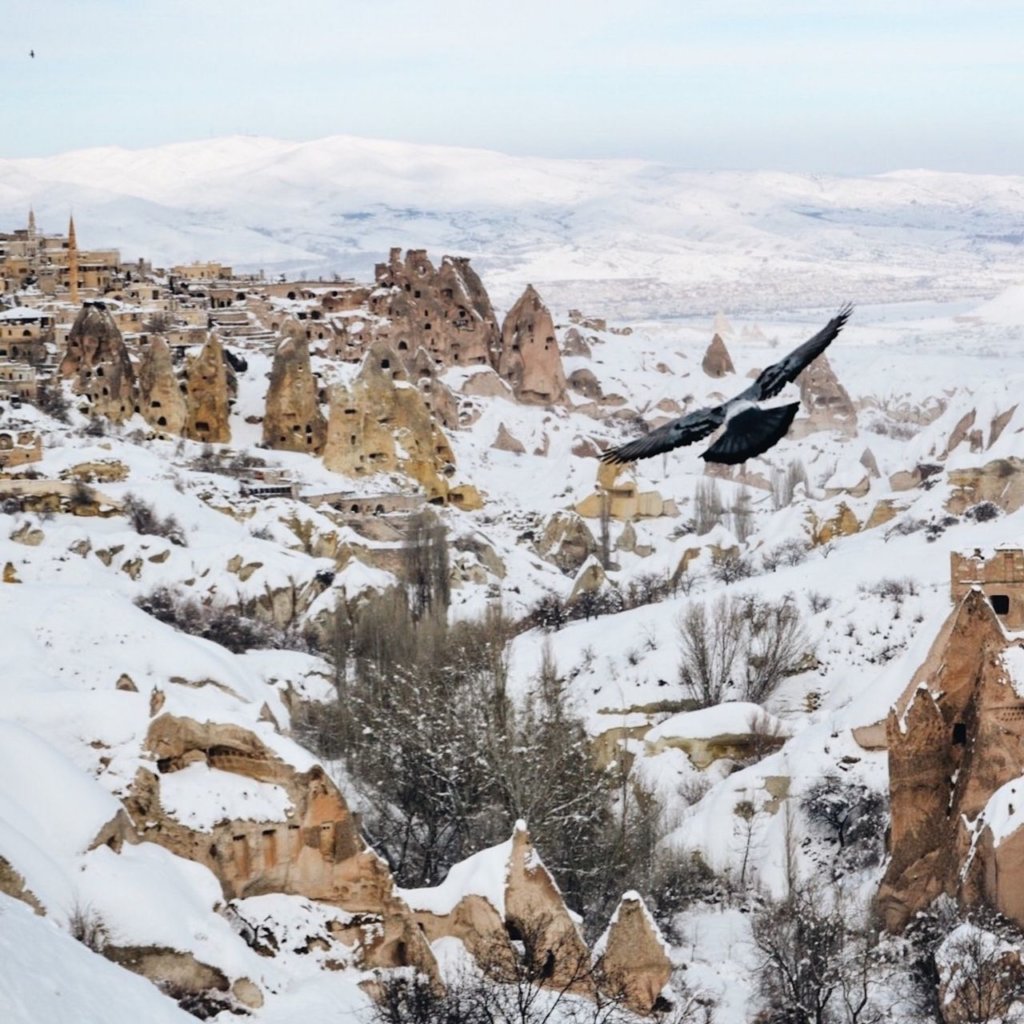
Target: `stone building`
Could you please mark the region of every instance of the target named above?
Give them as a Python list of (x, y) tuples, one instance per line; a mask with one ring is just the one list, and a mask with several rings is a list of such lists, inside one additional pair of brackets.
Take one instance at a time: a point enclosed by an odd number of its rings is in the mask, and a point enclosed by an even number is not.
[(958, 604), (973, 588), (979, 588), (989, 601), (993, 610), (1008, 630), (1019, 630), (1024, 628), (1024, 550), (1006, 547), (984, 554), (977, 548), (971, 554), (951, 553), (951, 598)]
[(45, 361), (47, 345), (54, 340), (54, 317), (50, 313), (30, 307), (19, 306), (0, 312), (0, 362), (6, 361), (36, 364)]

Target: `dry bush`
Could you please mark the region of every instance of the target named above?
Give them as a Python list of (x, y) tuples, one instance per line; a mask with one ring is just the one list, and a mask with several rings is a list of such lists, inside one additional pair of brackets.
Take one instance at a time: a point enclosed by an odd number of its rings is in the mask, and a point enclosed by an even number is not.
[(162, 517), (156, 513), (154, 506), (133, 493), (127, 493), (123, 500), (123, 510), (138, 534), (160, 536), (179, 546), (187, 546), (187, 539), (183, 528), (174, 515)]
[(703, 478), (697, 482), (694, 498), (693, 532), (700, 536), (709, 532), (723, 521), (725, 510), (717, 483), (713, 478)]
[(67, 925), (69, 934), (94, 952), (101, 953), (111, 939), (109, 928), (100, 914), (90, 905), (76, 902), (69, 911)]
[(680, 650), (679, 678), (701, 706), (711, 706), (731, 697), (760, 702), (773, 692), (784, 677), (794, 671), (807, 651), (807, 641), (795, 602), (787, 599), (774, 603), (751, 596), (736, 598), (720, 597), (711, 607), (702, 602), (691, 603), (680, 618), (678, 626)]

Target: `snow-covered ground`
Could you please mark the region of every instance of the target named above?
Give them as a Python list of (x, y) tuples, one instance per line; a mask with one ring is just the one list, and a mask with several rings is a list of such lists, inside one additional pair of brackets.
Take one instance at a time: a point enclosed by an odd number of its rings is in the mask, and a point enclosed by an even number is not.
[[(857, 746), (850, 729), (880, 721), (919, 665), (949, 609), (949, 552), (1019, 542), (1024, 509), (982, 523), (959, 517), (929, 535), (913, 523), (941, 522), (952, 490), (946, 472), (1024, 455), (1024, 280), (1022, 179), (905, 173), (860, 180), (771, 174), (698, 175), (632, 162), (578, 164), (340, 139), (305, 145), (239, 139), (147, 152), (94, 151), (37, 161), (0, 161), (0, 217), (20, 223), (30, 202), (46, 229), (73, 198), (80, 240), (169, 261), (214, 256), (252, 268), (350, 269), (367, 278), (371, 262), (393, 243), (470, 254), (500, 305), (533, 280), (562, 324), (573, 306), (633, 332), (585, 331), (593, 356), (567, 359), (567, 369), (585, 367), (628, 408), (650, 416), (663, 398), (694, 405), (736, 392), (760, 369), (808, 336), (848, 298), (858, 307), (828, 358), (860, 411), (857, 438), (824, 431), (785, 441), (747, 468), (766, 479), (801, 461), (809, 484), (781, 508), (768, 491), (751, 486), (749, 534), (740, 549), (757, 572), (729, 585), (713, 578), (708, 544), (738, 544), (729, 519), (704, 538), (686, 531), (704, 466), (690, 448), (635, 465), (636, 484), (676, 503), (679, 515), (637, 520), (633, 550), (617, 548), (624, 524), (612, 522), (612, 588), (674, 573), (686, 548), (702, 549), (681, 590), (652, 604), (515, 638), (509, 653), (511, 692), (526, 692), (545, 657), (553, 657), (594, 737), (621, 729), (641, 777), (663, 802), (667, 846), (700, 853), (713, 870), (744, 870), (770, 894), (783, 891), (792, 839), (814, 838), (787, 812), (821, 778), (838, 770), (876, 793), (887, 789), (886, 754)], [(258, 958), (214, 909), (221, 892), (209, 871), (152, 846), (88, 849), (140, 768), (152, 694), (161, 692), (168, 712), (243, 726), (300, 771), (314, 759), (288, 737), (287, 687), (313, 700), (330, 697), (331, 666), (311, 655), (269, 650), (238, 655), (149, 618), (132, 601), (162, 586), (229, 606), (301, 587), (335, 564), (319, 554), (318, 537), (363, 547), (366, 539), (295, 500), (245, 501), (233, 479), (197, 467), (200, 445), (145, 441), (136, 422), (94, 439), (23, 407), (17, 414), (44, 433), (43, 477), (56, 478), (84, 463), (120, 462), (125, 478), (96, 486), (114, 501), (137, 493), (182, 524), (188, 546), (137, 534), (125, 519), (0, 513), (0, 562), (19, 582), (0, 586), (0, 855), (25, 880), (47, 917), (0, 896), (0, 1019), (22, 1024), (56, 1018), (97, 1021), (185, 1019), (168, 998), (69, 940), (63, 930), (75, 908), (90, 907), (123, 942), (168, 945), (259, 984), (268, 999), (251, 1017), (269, 1024), (314, 1013), (352, 1020), (368, 1008), (355, 971), (323, 971), (314, 957)], [(452, 541), (483, 539), (506, 565), (453, 591), (453, 616), (478, 616), (496, 600), (519, 619), (546, 593), (566, 598), (574, 583), (527, 540), (553, 513), (573, 507), (595, 490), (595, 460), (572, 454), (580, 439), (625, 440), (622, 422), (595, 418), (576, 395), (577, 408), (543, 409), (483, 398), (473, 427), (450, 434), (459, 474), (486, 497), (481, 511), (444, 510)], [(744, 732), (754, 711), (738, 702), (703, 712), (656, 711), (688, 696), (679, 679), (679, 619), (690, 604), (748, 594), (772, 601), (792, 595), (813, 657), (766, 700), (767, 721), (783, 746), (746, 768), (718, 761), (702, 773), (673, 741)], [(719, 1024), (750, 1020), (754, 962), (747, 917), (734, 907), (682, 914), (673, 953), (697, 986), (719, 998)], [(226, 818), (280, 818), (285, 791), (197, 765), (169, 776), (164, 808), (196, 829)], [(885, 500), (897, 509), (891, 522), (810, 548), (801, 562), (765, 570), (765, 555), (848, 509), (861, 524)], [(390, 488), (392, 481), (342, 481), (306, 455), (260, 451), (261, 458), (298, 476), (308, 490)], [(243, 418), (258, 406), (268, 364), (256, 356), (241, 379), (232, 450), (250, 450), (259, 435)], [(307, 930), (320, 911), (290, 896), (244, 900), (246, 913)], [(388, 574), (353, 562), (303, 614), (309, 618), (362, 587), (387, 583)], [(729, 316), (720, 326), (738, 373), (715, 381), (700, 370), (717, 308)], [(447, 889), (415, 898), (434, 907), (480, 887), (484, 860), (452, 872)], [(888, 478), (927, 462), (942, 465), (934, 486), (894, 491)], [(973, 409), (984, 445), (948, 447), (955, 425)], [(826, 494), (861, 482), (866, 448), (879, 468), (865, 495)], [(492, 449), (500, 425), (525, 445), (524, 455)], [(818, 871), (822, 850), (809, 843), (798, 870)], [(720, 480), (724, 505), (736, 506), (740, 485)], [(859, 878), (864, 894), (878, 883), (877, 866)], [(989, 425), (1003, 413), (1009, 419), (992, 444)], [(742, 825), (734, 809), (743, 802), (753, 809)]]

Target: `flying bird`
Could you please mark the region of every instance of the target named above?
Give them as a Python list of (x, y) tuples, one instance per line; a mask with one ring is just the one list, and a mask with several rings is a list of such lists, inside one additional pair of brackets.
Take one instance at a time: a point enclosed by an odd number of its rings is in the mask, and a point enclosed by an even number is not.
[(703, 440), (724, 424), (726, 429), (700, 457), (707, 462), (738, 464), (765, 452), (785, 436), (799, 408), (799, 402), (764, 408), (759, 403), (778, 395), (785, 385), (792, 382), (836, 337), (852, 313), (853, 306), (847, 303), (821, 330), (782, 359), (763, 370), (752, 384), (735, 397), (719, 405), (699, 409), (671, 421), (640, 438), (604, 452), (600, 460), (606, 463), (621, 464), (650, 457)]

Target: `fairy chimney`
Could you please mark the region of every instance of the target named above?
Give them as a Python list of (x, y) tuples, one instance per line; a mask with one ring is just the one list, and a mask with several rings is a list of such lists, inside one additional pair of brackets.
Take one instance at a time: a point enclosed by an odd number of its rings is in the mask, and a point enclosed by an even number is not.
[(454, 456), (446, 438), (436, 423), (420, 391), (411, 385), (395, 349), (379, 342), (368, 351), (359, 374), (351, 386), (338, 388), (332, 397), (323, 457), (325, 466), (331, 471), (361, 478), (376, 473), (401, 472), (413, 478), (425, 488), (429, 499), (444, 499), (449, 491), (446, 477), (454, 463)]
[(705, 352), (702, 362), (702, 369), (708, 375), (716, 379), (736, 372), (729, 353), (720, 334), (715, 333)]
[(798, 375), (797, 382), (800, 389), (802, 409), (807, 413), (806, 418), (802, 417), (794, 423), (791, 437), (802, 437), (815, 431), (836, 430), (849, 437), (857, 435), (857, 412), (849, 394), (838, 379), (825, 353), (822, 353)]
[(598, 942), (597, 951), (600, 957), (602, 975), (608, 982), (613, 991), (621, 993), (627, 1006), (637, 1014), (649, 1014), (658, 1007), (661, 994), (671, 977), (672, 967), (667, 945), (658, 927), (638, 893), (628, 891), (622, 898), (604, 935)]
[(75, 389), (87, 398), (91, 414), (105, 417), (116, 422), (122, 422), (135, 412), (136, 383), (135, 374), (121, 334), (104, 302), (90, 302), (82, 306), (68, 335), (66, 351), (59, 368), (62, 377), (75, 377)]
[(267, 447), (295, 451), (321, 453), (326, 440), (327, 424), (321, 411), (317, 397), (318, 387), (310, 365), (308, 342), (300, 331), (292, 330), (276, 350), (272, 366), (263, 425), (263, 442)]
[(499, 349), (492, 354), (492, 361), (501, 377), (509, 383), (516, 398), (524, 403), (546, 405), (562, 403), (566, 400), (566, 379), (555, 337), (555, 331), (551, 315), (532, 285), (528, 285), (525, 291), (506, 316), (502, 328)]
[(188, 415), (186, 425), (185, 436), (194, 440), (215, 443), (227, 443), (230, 439), (229, 415), (231, 398), (230, 387), (233, 377), (228, 371), (221, 342), (214, 334), (210, 336), (198, 354), (189, 358), (186, 373)]
[(466, 258), (444, 256), (439, 268), (434, 267), (425, 250), (409, 249), (403, 257), (400, 248), (393, 248), (386, 263), (377, 264), (376, 287), (370, 298), (370, 312), (384, 319), (385, 323), (373, 333), (377, 339), (389, 342), (408, 369), (419, 347), (425, 348), (436, 363), (443, 366), (487, 365), (490, 351), (496, 343), (498, 332), (496, 318), (485, 288)]
[(182, 436), (187, 418), (187, 405), (173, 366), (170, 350), (165, 339), (159, 335), (153, 335), (143, 355), (139, 370), (139, 411), (150, 425), (170, 435)]

